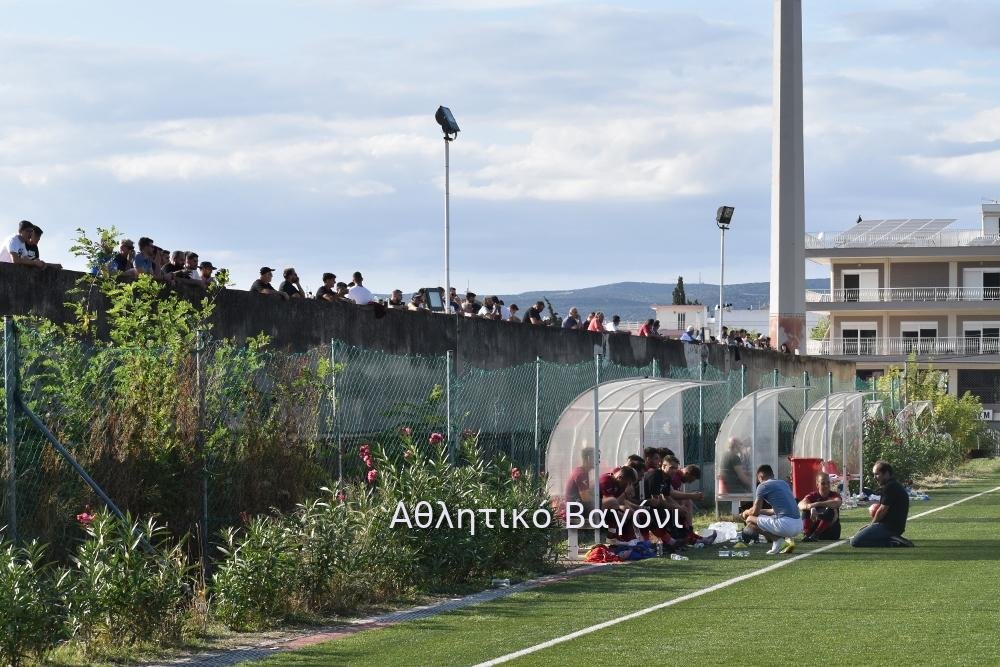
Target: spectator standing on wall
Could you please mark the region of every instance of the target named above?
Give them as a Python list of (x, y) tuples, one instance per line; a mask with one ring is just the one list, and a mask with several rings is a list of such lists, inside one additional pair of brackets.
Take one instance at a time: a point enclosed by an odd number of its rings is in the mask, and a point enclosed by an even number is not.
[(348, 295), (349, 289), (347, 284), (343, 282), (336, 282), (336, 295), (339, 299), (344, 301), (348, 300)]
[(284, 279), (279, 288), (280, 291), (288, 295), (289, 298), (305, 298), (305, 293), (300, 284), (300, 280), (294, 268), (290, 267), (284, 269), (283, 274)]
[(604, 319), (605, 318), (604, 313), (599, 311), (595, 315), (591, 321), (588, 327), (588, 331), (595, 332), (602, 332), (605, 330)]
[(215, 280), (212, 274), (216, 267), (210, 262), (206, 260), (200, 263), (198, 269), (198, 273), (192, 275), (192, 279), (200, 282), (201, 286), (207, 289)]
[(518, 315), (519, 307), (515, 304), (511, 304), (509, 308), (509, 315), (506, 319), (507, 322), (520, 323), (521, 319)]
[(185, 256), (184, 251), (176, 250), (171, 255), (171, 260), (164, 268), (165, 271), (169, 273), (174, 273), (180, 271), (184, 268)]
[(348, 299), (359, 305), (366, 305), (374, 301), (373, 295), (367, 288), (363, 286), (363, 277), (361, 272), (354, 272), (353, 277), (354, 286), (349, 289), (347, 295)]
[(335, 286), (336, 276), (332, 273), (327, 272), (322, 275), (322, 284), (317, 290), (315, 299), (323, 301), (330, 302), (337, 300), (337, 295), (335, 291)]
[(286, 293), (274, 289), (271, 284), (273, 277), (273, 269), (265, 266), (260, 268), (260, 278), (256, 280), (250, 288), (250, 292), (263, 295), (280, 295), (283, 299), (288, 300), (290, 296)]
[(42, 268), (47, 266), (45, 262), (30, 256), (27, 247), (32, 235), (33, 226), (31, 222), (24, 220), (19, 223), (18, 232), (10, 237), (0, 250), (0, 262), (31, 266)]
[(650, 337), (654, 336), (653, 329), (654, 319), (648, 319), (640, 328), (638, 334), (641, 337)]
[(424, 304), (424, 298), (422, 293), (418, 291), (412, 294), (410, 301), (406, 306), (406, 310), (413, 311), (425, 310), (426, 308)]
[(702, 342), (697, 338), (695, 326), (689, 325), (684, 333), (680, 336), (680, 341), (687, 343), (697, 343)]
[(197, 253), (193, 251), (187, 251), (184, 255), (184, 263), (178, 271), (174, 272), (175, 277), (191, 280), (199, 280), (199, 257)]
[[(30, 254), (32, 253), (33, 258), (40, 261), (40, 253), (38, 247), (43, 231), (39, 226), (33, 224), (30, 241), (26, 245)], [(47, 262), (46, 265), (48, 267), (62, 269), (62, 264)]]
[(617, 314), (612, 317), (611, 321), (604, 324), (605, 331), (612, 333), (616, 333), (620, 331), (620, 324), (621, 318)]
[(538, 301), (526, 311), (523, 321), (528, 324), (543, 325), (545, 324), (542, 314), (545, 305), (543, 301)]

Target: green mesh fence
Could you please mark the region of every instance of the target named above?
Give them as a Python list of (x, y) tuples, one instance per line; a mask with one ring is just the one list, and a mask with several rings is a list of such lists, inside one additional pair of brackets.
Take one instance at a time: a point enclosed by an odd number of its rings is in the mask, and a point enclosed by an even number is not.
[[(290, 509), (322, 487), (364, 482), (367, 471), (357, 452), (362, 444), (381, 445), (398, 455), (404, 430), (419, 444), (440, 433), (452, 450), (463, 435), (476, 437), (485, 457), (505, 456), (522, 469), (544, 468), (548, 438), (567, 405), (597, 382), (656, 376), (709, 383), (684, 393), (684, 461), (711, 465), (719, 427), (732, 406), (751, 390), (775, 386), (799, 388), (781, 399), (781, 453), (789, 453), (795, 427), (806, 408), (830, 391), (829, 378), (785, 377), (771, 372), (750, 387), (744, 371), (724, 372), (706, 365), (670, 368), (626, 366), (605, 361), (563, 364), (540, 361), (495, 370), (469, 369), (458, 375), (450, 356), (394, 355), (333, 342), (301, 354), (274, 351), (253, 342), (240, 346), (214, 341), (189, 350), (119, 349), (103, 345), (91, 347), (64, 336), (53, 326), (19, 326), (18, 362), (23, 400), (120, 507), (137, 515), (157, 514), (176, 532), (210, 537), (249, 514)], [(70, 545), (82, 534), (74, 517), (88, 506), (97, 509), (101, 501), (22, 413), (16, 412), (12, 430), (16, 456), (17, 524), (22, 537), (43, 539), (58, 548)], [(214, 552), (209, 541), (194, 540), (190, 548)], [(834, 384), (833, 391), (855, 389), (853, 383)], [(2, 509), (6, 518), (10, 502), (4, 497)]]

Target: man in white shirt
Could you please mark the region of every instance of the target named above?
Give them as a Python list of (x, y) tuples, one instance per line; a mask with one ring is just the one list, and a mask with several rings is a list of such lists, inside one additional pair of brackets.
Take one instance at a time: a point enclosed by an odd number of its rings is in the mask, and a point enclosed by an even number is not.
[(353, 275), (354, 286), (348, 290), (347, 298), (359, 305), (366, 305), (374, 301), (373, 295), (368, 289), (363, 286), (363, 275), (359, 272), (355, 272)]
[(47, 263), (30, 255), (26, 245), (30, 240), (35, 226), (30, 221), (22, 220), (19, 225), (19, 232), (8, 239), (0, 250), (0, 262), (34, 266), (40, 268), (45, 268)]

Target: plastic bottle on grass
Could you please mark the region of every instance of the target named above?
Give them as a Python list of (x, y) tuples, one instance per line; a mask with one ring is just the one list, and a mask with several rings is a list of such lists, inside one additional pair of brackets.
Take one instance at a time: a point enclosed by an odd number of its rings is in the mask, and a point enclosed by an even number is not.
[(689, 560), (689, 558), (680, 554), (676, 553), (672, 553), (674, 554), (671, 554), (670, 559), (676, 561), (685, 561)]

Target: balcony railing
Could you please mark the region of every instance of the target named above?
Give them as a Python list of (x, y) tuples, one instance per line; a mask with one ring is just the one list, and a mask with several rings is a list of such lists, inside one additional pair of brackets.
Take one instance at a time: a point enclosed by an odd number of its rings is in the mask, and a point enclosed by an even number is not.
[(806, 298), (808, 302), (819, 303), (882, 302), (954, 302), (995, 301), (1000, 300), (1000, 287), (964, 287), (960, 288), (944, 287), (897, 287), (895, 288), (882, 288), (838, 289), (827, 292), (807, 291)]
[(915, 352), (919, 355), (935, 356), (948, 355), (963, 355), (968, 356), (988, 354), (1000, 354), (1000, 338), (992, 337), (988, 338), (970, 337), (950, 338), (942, 337), (938, 338), (866, 338), (832, 339), (810, 343), (810, 354), (838, 356), (905, 356)]
[(932, 236), (915, 238), (909, 234), (864, 234), (854, 235), (849, 232), (823, 232), (807, 233), (805, 237), (805, 249), (870, 248), (926, 247), (931, 248), (945, 247), (990, 246), (1000, 246), (1000, 236), (983, 234), (981, 230), (957, 230), (955, 231), (943, 231)]

